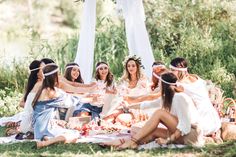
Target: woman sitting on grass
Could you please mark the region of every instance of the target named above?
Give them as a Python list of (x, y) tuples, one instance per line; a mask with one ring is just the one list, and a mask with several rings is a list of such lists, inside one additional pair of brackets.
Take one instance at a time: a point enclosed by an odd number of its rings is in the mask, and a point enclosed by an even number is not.
[(57, 109), (61, 107), (68, 107), (77, 105), (79, 102), (79, 98), (68, 94), (57, 88), (58, 84), (58, 66), (54, 64), (44, 66), (43, 71), (44, 78), (42, 86), (37, 93), (33, 102), (33, 110), (34, 108), (33, 116), (34, 138), (38, 140), (45, 140), (37, 142), (37, 147), (40, 148), (54, 143), (61, 142), (73, 142), (80, 136), (79, 131), (66, 129), (62, 126), (59, 125), (55, 119), (57, 113)]
[[(65, 68), (64, 77), (66, 79), (65, 83), (66, 82), (71, 85), (75, 87), (82, 87), (82, 86), (86, 87), (87, 86), (83, 84), (85, 83), (84, 82), (82, 78), (79, 65), (76, 63), (68, 63)], [(74, 107), (70, 107), (72, 108), (67, 109), (69, 108), (60, 108), (59, 111), (59, 116), (61, 120), (65, 120), (68, 121), (69, 117), (72, 116), (74, 109)], [(88, 88), (90, 86), (88, 85), (87, 85)], [(71, 93), (69, 92), (65, 91), (68, 93)], [(81, 106), (82, 105), (78, 106), (81, 107)]]
[[(87, 93), (92, 91), (96, 86), (96, 84), (95, 83), (87, 84), (83, 84), (79, 83), (74, 86), (74, 83), (70, 81), (69, 81), (62, 76), (59, 75), (59, 79), (57, 80), (59, 80), (58, 85), (59, 83), (58, 87), (63, 90), (69, 93)], [(51, 59), (47, 58), (44, 58), (41, 60), (43, 65), (42, 67), (44, 67), (46, 65), (52, 65), (56, 63)]]
[(98, 62), (96, 65), (96, 72), (95, 77), (97, 85), (98, 91), (97, 95), (99, 96), (97, 97), (102, 97), (104, 98), (103, 102), (98, 103), (94, 104), (87, 104), (89, 103), (83, 104), (83, 106), (82, 107), (74, 112), (74, 116), (79, 116), (77, 117), (92, 115), (92, 119), (96, 118), (97, 117), (99, 118), (100, 116), (98, 115), (102, 112), (104, 103), (107, 103), (109, 106), (109, 98), (111, 95), (109, 94), (116, 94), (116, 91), (113, 80), (113, 75), (110, 70), (108, 64), (105, 62)]
[[(124, 139), (119, 142), (114, 141), (111, 143), (106, 144), (118, 145), (120, 149), (129, 148), (137, 148), (139, 144), (140, 144), (155, 140), (160, 144), (176, 143), (196, 145), (202, 145), (201, 137), (201, 129), (198, 124), (199, 115), (190, 97), (189, 97), (180, 90), (178, 88), (176, 83), (177, 77), (172, 73), (166, 73), (161, 75), (160, 79), (161, 83), (160, 87), (162, 96), (162, 109), (158, 109), (140, 130), (136, 134), (132, 134), (131, 139), (127, 140), (123, 143)], [(158, 128), (159, 122), (166, 126), (166, 128)]]
[(25, 133), (29, 131), (33, 132), (32, 123), (32, 115), (33, 111), (32, 104), (34, 98), (38, 90), (42, 84), (43, 79), (42, 70), (42, 66), (41, 61), (35, 60), (30, 64), (29, 68), (30, 70), (30, 74), (28, 78), (28, 82), (26, 88), (26, 90), (23, 101), (20, 103), (24, 104), (24, 115), (21, 120), (20, 125), (20, 132)]
[(216, 110), (213, 106), (210, 100), (206, 86), (206, 82), (198, 76), (197, 75), (189, 74), (188, 71), (187, 61), (183, 58), (177, 58), (173, 59), (170, 64), (170, 68), (175, 75), (177, 76), (179, 84), (184, 87), (184, 93), (191, 97), (199, 113), (201, 119), (199, 121), (202, 126), (203, 132), (204, 135), (208, 135), (212, 134), (217, 131), (218, 131), (221, 126), (221, 122), (218, 114)]
[(91, 87), (95, 85), (95, 83), (93, 82), (89, 84), (84, 84), (84, 82), (82, 78), (79, 65), (76, 63), (68, 63), (65, 68), (65, 70), (64, 77), (59, 77), (60, 80), (65, 82), (66, 83), (67, 83), (75, 87)]
[[(155, 61), (152, 66), (153, 70), (152, 79), (152, 83), (151, 87), (152, 91), (150, 94), (142, 96), (136, 97), (128, 97), (130, 96), (124, 97), (124, 100), (128, 102), (130, 104), (135, 104), (140, 103), (139, 108), (140, 106), (140, 109), (158, 108), (162, 107), (161, 106), (160, 103), (160, 99), (161, 95), (158, 83), (159, 83), (159, 78), (158, 80), (157, 76), (160, 76), (162, 73), (167, 72), (167, 68), (165, 67), (164, 63), (163, 63), (159, 61)], [(148, 102), (145, 102), (146, 101)]]
[(79, 83), (84, 84), (84, 82), (82, 78), (79, 65), (76, 63), (68, 63), (65, 68), (65, 70), (64, 77), (69, 81), (73, 82), (74, 84), (75, 87), (77, 85), (74, 83)]
[(134, 55), (135, 56), (130, 56), (126, 58), (124, 65), (124, 73), (121, 79), (120, 83), (117, 88), (118, 88), (118, 94), (119, 96), (112, 101), (110, 107), (110, 109), (108, 109), (108, 112), (104, 118), (104, 120), (113, 122), (114, 123), (118, 122), (121, 123), (131, 125), (127, 123), (129, 123), (133, 120), (134, 116), (131, 114), (127, 113), (128, 109), (123, 101), (123, 96), (138, 97), (136, 96), (148, 94), (147, 93), (149, 92), (148, 80), (143, 73), (141, 68), (142, 68), (141, 58), (138, 57)]

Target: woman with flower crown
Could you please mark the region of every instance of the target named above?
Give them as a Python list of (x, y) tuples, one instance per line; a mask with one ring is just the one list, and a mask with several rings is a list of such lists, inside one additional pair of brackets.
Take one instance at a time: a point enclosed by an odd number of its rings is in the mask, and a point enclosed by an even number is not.
[(141, 68), (143, 67), (141, 62), (141, 58), (135, 55), (133, 56), (128, 56), (125, 61), (124, 63), (124, 67), (125, 67), (123, 76), (121, 78), (119, 85), (117, 86), (118, 96), (118, 97), (114, 99), (111, 103), (110, 109), (109, 110), (104, 118), (106, 120), (114, 122), (114, 123), (119, 121), (121, 123), (125, 120), (129, 121), (133, 118), (132, 114), (128, 114), (124, 115), (121, 113), (127, 113), (129, 109), (125, 106), (129, 104), (123, 102), (123, 96), (126, 96), (137, 97), (141, 95), (146, 95), (150, 91), (147, 77), (144, 75)]
[(163, 62), (159, 61), (155, 61), (152, 66), (152, 80), (151, 91), (148, 95), (144, 95), (137, 97), (132, 97), (128, 96), (124, 97), (124, 100), (128, 102), (130, 104), (139, 104), (140, 109), (158, 108), (160, 107), (160, 96), (161, 96), (160, 92), (159, 83), (159, 79), (158, 77), (163, 73), (167, 71), (167, 69)]
[(143, 74), (143, 72), (141, 68), (144, 68), (141, 62), (141, 58), (134, 55), (135, 56), (131, 56), (127, 57), (124, 63), (124, 67), (125, 67), (123, 75), (121, 78), (121, 84), (125, 89), (126, 87), (126, 93), (123, 94), (127, 95), (132, 96), (144, 95), (148, 93), (148, 81), (147, 77)]

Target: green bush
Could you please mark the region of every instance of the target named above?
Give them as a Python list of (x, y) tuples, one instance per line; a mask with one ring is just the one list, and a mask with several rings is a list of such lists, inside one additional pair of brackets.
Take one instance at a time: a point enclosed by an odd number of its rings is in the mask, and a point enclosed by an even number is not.
[(0, 117), (7, 116), (11, 116), (23, 110), (19, 107), (19, 103), (23, 96), (21, 93), (14, 91), (9, 91), (10, 89), (5, 88), (4, 90), (0, 90)]
[[(236, 71), (236, 14), (233, 7), (233, 1), (215, 1), (211, 3), (207, 1), (198, 1), (194, 4), (192, 1), (182, 0), (178, 1), (166, 0), (149, 0), (144, 2), (146, 17), (146, 24), (154, 54), (156, 60), (162, 60), (168, 64), (170, 60), (178, 56), (185, 57), (189, 62), (190, 72), (198, 74), (202, 78), (211, 80), (220, 86), (225, 92), (225, 97), (236, 97), (235, 92), (236, 85), (235, 81)], [(48, 57), (54, 59), (60, 66), (62, 73), (66, 63), (73, 61), (75, 57), (79, 38), (78, 33), (79, 24), (76, 18), (79, 16), (79, 11), (75, 11), (82, 2), (77, 3), (71, 8), (72, 2), (61, 1), (49, 4), (47, 1), (35, 2), (33, 6), (35, 17), (47, 17), (40, 11), (45, 8), (54, 8), (52, 14), (61, 17), (64, 22), (60, 23), (60, 26), (69, 30), (69, 33), (61, 33), (59, 29), (53, 39), (42, 39), (42, 33), (40, 29), (41, 24), (38, 18), (33, 18), (32, 23), (26, 26), (27, 20), (25, 19), (22, 25), (18, 22), (17, 27), (9, 27), (14, 29), (12, 34), (10, 30), (10, 39), (14, 39), (17, 34), (25, 35), (28, 39), (31, 34), (32, 41), (28, 43), (29, 51), (29, 57), (23, 62), (14, 62), (13, 67), (4, 66), (0, 66), (0, 89), (6, 90), (5, 97), (9, 95), (12, 91), (16, 92), (23, 93), (24, 88), (28, 72), (27, 68), (30, 62), (34, 59), (40, 59), (43, 57)], [(120, 77), (123, 70), (122, 62), (128, 53), (124, 24), (124, 20), (117, 24), (112, 16), (103, 17), (101, 13), (97, 19), (94, 63), (101, 61), (105, 61), (109, 63), (112, 71), (116, 77)], [(26, 17), (25, 13), (23, 14), (18, 14), (18, 18)], [(8, 99), (2, 98), (1, 101), (7, 104)], [(12, 99), (16, 100), (18, 96), (14, 95)], [(102, 6), (102, 0), (98, 3)], [(62, 11), (59, 14), (58, 9)], [(102, 7), (99, 6), (101, 12)]]

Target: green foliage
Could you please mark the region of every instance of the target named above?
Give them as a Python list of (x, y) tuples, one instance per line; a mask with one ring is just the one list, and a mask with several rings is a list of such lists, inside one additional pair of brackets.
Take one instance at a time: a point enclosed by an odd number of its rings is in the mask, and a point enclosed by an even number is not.
[(124, 26), (119, 27), (115, 25), (113, 25), (107, 30), (102, 32), (98, 32), (96, 37), (95, 48), (95, 56), (94, 61), (95, 59), (95, 64), (99, 61), (103, 61), (107, 62), (110, 66), (112, 70), (116, 77), (120, 77), (123, 71), (123, 62), (126, 55), (128, 55), (128, 50), (127, 46), (125, 33), (124, 30)]
[(14, 91), (8, 91), (12, 89), (9, 89), (5, 88), (4, 90), (0, 90), (0, 117), (7, 116), (11, 116), (15, 114), (20, 111), (21, 111), (21, 110), (18, 105), (23, 96), (21, 93)]
[(227, 6), (225, 3), (218, 1), (214, 2), (214, 4), (206, 2), (199, 2), (194, 4), (190, 1), (156, 1), (152, 0), (145, 4), (147, 9), (146, 13), (147, 19), (147, 27), (151, 29), (149, 31), (152, 41), (152, 43), (154, 50), (156, 60), (162, 60), (168, 63), (170, 59), (180, 56), (185, 57), (189, 62), (191, 72), (199, 75), (205, 79), (210, 79), (214, 82), (220, 85), (223, 90), (224, 90), (227, 97), (234, 97), (232, 92), (235, 85), (236, 53), (236, 32), (236, 26), (235, 19), (236, 15), (230, 7), (229, 9), (230, 1)]
[[(189, 61), (190, 73), (196, 73), (204, 79), (210, 79), (222, 88), (226, 97), (235, 97), (236, 85), (235, 81), (236, 71), (236, 16), (233, 1), (214, 1), (214, 3), (206, 1), (196, 1), (196, 2), (184, 0), (177, 1), (167, 0), (149, 0), (144, 2), (146, 17), (146, 24), (154, 54), (156, 60), (160, 60), (168, 64), (170, 60), (178, 56), (184, 57)], [(5, 29), (5, 33), (1, 34), (3, 38), (5, 38), (11, 41), (18, 36), (22, 38), (31, 39), (30, 41), (26, 40), (25, 45), (28, 49), (28, 57), (23, 61), (17, 61), (13, 62), (13, 66), (1, 64), (0, 69), (0, 89), (6, 90), (5, 96), (8, 96), (11, 91), (23, 93), (24, 88), (28, 73), (27, 67), (33, 59), (40, 59), (43, 57), (48, 57), (54, 59), (60, 66), (63, 73), (65, 64), (74, 60), (76, 53), (79, 36), (78, 34), (79, 26), (78, 18), (82, 11), (81, 8), (82, 2), (75, 3), (63, 0), (57, 1), (53, 3), (44, 0), (42, 1), (34, 1), (32, 5), (33, 10), (32, 15), (33, 19), (28, 19), (27, 13), (17, 14), (16, 18), (17, 24), (13, 25), (13, 22), (9, 23)], [(105, 61), (109, 63), (112, 71), (117, 78), (121, 76), (123, 69), (122, 63), (125, 57), (128, 53), (124, 24), (124, 20), (118, 22), (114, 16), (102, 15), (102, 5), (104, 1), (99, 1), (98, 5), (99, 11), (99, 17), (97, 18), (94, 62)], [(55, 29), (51, 36), (45, 33), (43, 29), (44, 25)], [(5, 98), (1, 100), (6, 102)], [(48, 14), (50, 19), (47, 20)], [(17, 98), (16, 94), (13, 99)]]

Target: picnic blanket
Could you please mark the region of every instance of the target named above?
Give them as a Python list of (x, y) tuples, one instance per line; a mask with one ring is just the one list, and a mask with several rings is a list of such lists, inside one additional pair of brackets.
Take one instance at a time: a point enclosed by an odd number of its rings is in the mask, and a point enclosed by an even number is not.
[[(130, 134), (119, 134), (115, 133), (113, 134), (107, 134), (95, 135), (83, 137), (83, 135), (79, 140), (78, 138), (77, 143), (102, 143), (109, 142), (113, 140), (122, 139), (130, 138)], [(153, 141), (146, 144), (140, 145), (138, 148), (138, 150), (143, 150), (141, 149), (147, 150), (157, 148), (185, 148), (186, 146), (187, 145), (176, 144), (160, 145), (154, 141)]]
[[(104, 134), (96, 135), (86, 136), (82, 136), (79, 140), (78, 138), (77, 143), (93, 143), (97, 144), (107, 142), (114, 140), (121, 139), (130, 138), (130, 134), (120, 134), (115, 133), (111, 134)], [(138, 148), (138, 150), (146, 150), (158, 148), (184, 148), (187, 146), (185, 145), (175, 144), (163, 145), (159, 145), (154, 141), (149, 143), (141, 145)], [(15, 139), (15, 135), (11, 135), (13, 136), (5, 137), (0, 137), (0, 144), (8, 144), (20, 142), (31, 141), (38, 141), (36, 140), (29, 140), (23, 139), (25, 140), (19, 140)]]

